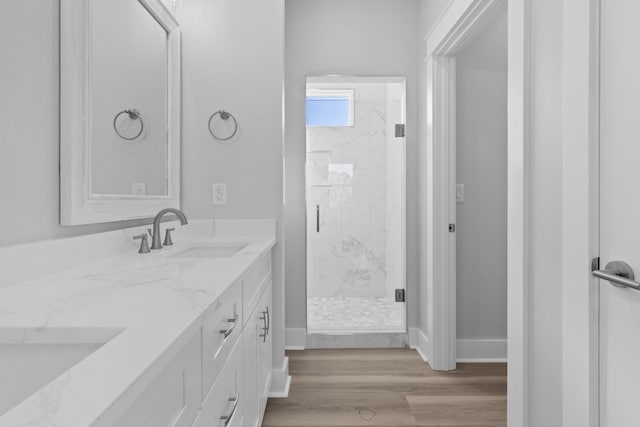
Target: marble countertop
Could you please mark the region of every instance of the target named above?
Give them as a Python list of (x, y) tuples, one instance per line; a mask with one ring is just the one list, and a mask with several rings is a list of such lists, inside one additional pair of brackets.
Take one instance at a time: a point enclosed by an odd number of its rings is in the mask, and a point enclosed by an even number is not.
[(39, 391), (0, 417), (0, 426), (57, 426), (64, 427), (111, 426), (116, 413), (121, 414), (122, 406), (132, 403), (126, 396), (137, 396), (158, 373), (164, 362), (170, 360), (184, 343), (198, 330), (202, 313), (229, 286), (241, 277), (242, 273), (266, 251), (276, 244), (273, 238), (244, 239), (248, 245), (233, 257), (200, 259), (171, 258), (175, 254), (200, 242), (240, 242), (243, 238), (187, 238), (182, 236), (173, 247), (142, 255), (134, 251), (0, 289), (0, 330), (5, 342), (22, 342), (37, 341), (46, 335), (45, 340), (56, 341), (56, 334), (67, 343), (77, 339), (81, 342), (108, 341), (103, 346)]

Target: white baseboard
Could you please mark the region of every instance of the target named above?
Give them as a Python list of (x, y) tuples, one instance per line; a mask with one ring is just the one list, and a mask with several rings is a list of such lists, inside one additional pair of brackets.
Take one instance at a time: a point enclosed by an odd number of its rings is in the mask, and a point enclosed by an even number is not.
[(457, 362), (464, 363), (507, 363), (507, 339), (457, 339), (456, 356)]
[(322, 334), (312, 333), (307, 335), (306, 348), (311, 349), (328, 349), (351, 348), (364, 348), (368, 349), (377, 348), (400, 348), (407, 347), (408, 343), (408, 338), (406, 333), (367, 333), (345, 334)]
[(270, 390), (268, 398), (288, 398), (291, 381), (291, 377), (288, 373), (289, 361), (288, 357), (284, 357), (283, 364), (280, 369), (274, 369), (272, 372), (272, 377)]
[[(507, 339), (458, 339), (456, 348), (457, 362), (462, 363), (507, 363)], [(415, 349), (427, 363), (430, 359), (432, 350), (429, 338), (418, 328), (409, 328), (409, 339), (410, 347)]]
[(287, 328), (285, 332), (285, 350), (304, 350), (306, 345), (306, 338), (307, 332), (305, 328)]
[(410, 348), (415, 349), (427, 364), (429, 359), (431, 356), (431, 346), (429, 338), (418, 328), (409, 328), (409, 342)]

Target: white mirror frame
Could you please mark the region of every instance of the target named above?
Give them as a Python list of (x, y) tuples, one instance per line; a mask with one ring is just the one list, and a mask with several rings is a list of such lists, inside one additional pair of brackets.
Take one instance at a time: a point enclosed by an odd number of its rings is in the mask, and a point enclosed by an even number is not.
[(179, 26), (174, 16), (161, 0), (138, 0), (168, 33), (167, 51), (168, 55), (168, 111), (167, 141), (168, 145), (168, 177), (167, 196), (103, 195), (91, 195), (91, 148), (89, 107), (91, 98), (90, 53), (90, 0), (61, 0), (60, 21), (60, 57), (61, 105), (60, 128), (60, 225), (77, 225), (146, 218), (153, 217), (159, 210), (169, 207), (180, 208), (180, 102), (181, 38)]

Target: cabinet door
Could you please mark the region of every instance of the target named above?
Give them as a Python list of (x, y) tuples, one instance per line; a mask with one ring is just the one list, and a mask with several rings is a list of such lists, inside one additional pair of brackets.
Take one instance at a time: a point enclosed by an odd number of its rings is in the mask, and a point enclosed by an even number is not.
[(245, 404), (244, 408), (245, 422), (244, 427), (256, 427), (258, 424), (258, 401), (257, 364), (257, 334), (256, 317), (255, 312), (251, 313), (251, 322), (248, 324), (243, 333), (244, 355), (243, 361), (244, 371), (244, 376)]
[(272, 349), (272, 318), (271, 297), (272, 285), (269, 283), (257, 307), (257, 339), (257, 357), (258, 409), (261, 420), (266, 407), (269, 392), (271, 383)]
[(163, 369), (161, 373), (115, 424), (116, 427), (189, 427), (196, 417), (201, 401), (201, 334), (199, 332), (182, 348), (174, 359)]

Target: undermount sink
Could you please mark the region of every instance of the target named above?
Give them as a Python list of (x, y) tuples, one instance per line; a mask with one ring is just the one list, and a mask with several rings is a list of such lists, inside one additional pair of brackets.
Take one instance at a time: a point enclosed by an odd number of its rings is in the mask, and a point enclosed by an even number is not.
[(172, 256), (172, 258), (225, 258), (232, 257), (246, 247), (247, 243), (209, 243), (207, 244), (201, 244), (182, 251)]
[(0, 328), (0, 417), (14, 407), (83, 360), (120, 333), (123, 329), (107, 328)]

